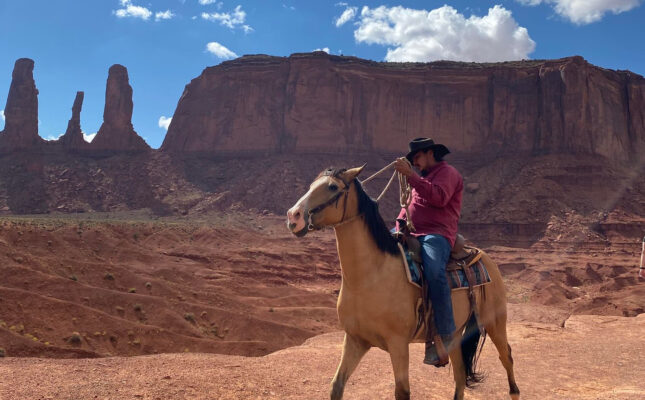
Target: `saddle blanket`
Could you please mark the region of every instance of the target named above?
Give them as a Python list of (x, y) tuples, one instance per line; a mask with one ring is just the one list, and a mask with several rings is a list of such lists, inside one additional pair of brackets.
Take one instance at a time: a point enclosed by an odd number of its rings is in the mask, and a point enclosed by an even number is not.
[[(409, 273), (408, 278), (411, 283), (417, 286), (421, 287), (422, 269), (412, 258), (409, 252), (404, 250), (402, 246), (400, 246), (401, 252), (405, 254), (405, 260), (406, 268)], [(447, 276), (448, 282), (452, 290), (460, 289), (469, 287), (469, 283), (463, 268), (458, 269), (451, 269), (447, 271)], [(466, 267), (471, 270), (475, 279), (475, 287), (488, 283), (491, 281), (489, 274), (483, 262), (479, 258), (476, 262)]]

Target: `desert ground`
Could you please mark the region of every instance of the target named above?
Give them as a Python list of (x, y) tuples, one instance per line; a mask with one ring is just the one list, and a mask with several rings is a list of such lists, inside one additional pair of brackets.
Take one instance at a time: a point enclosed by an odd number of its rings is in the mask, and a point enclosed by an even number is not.
[[(157, 217), (145, 212), (122, 213), (51, 214), (47, 216), (8, 216), (0, 218), (0, 266), (3, 278), (0, 288), (0, 383), (0, 399), (239, 399), (272, 398), (309, 399), (326, 398), (330, 381), (340, 357), (342, 337), (336, 318), (335, 303), (341, 280), (332, 230), (317, 232), (299, 240), (288, 232), (281, 215), (227, 212), (195, 217)], [(500, 266), (506, 281), (509, 305), (509, 331), (518, 382), (524, 399), (639, 399), (644, 397), (642, 356), (645, 352), (643, 306), (645, 287), (637, 275), (641, 242), (628, 238), (613, 237), (610, 247), (562, 240), (555, 245), (552, 240), (567, 224), (552, 223), (545, 237), (529, 246), (482, 246)], [(347, 385), (347, 399), (392, 398), (394, 385), (388, 356), (380, 350), (371, 350)], [(437, 369), (421, 364), (423, 346), (411, 344), (411, 389), (413, 398), (452, 398), (452, 375), (448, 368)], [(469, 399), (507, 399), (508, 386), (493, 345), (489, 341), (484, 347), (480, 364), (487, 380), (466, 394)]]

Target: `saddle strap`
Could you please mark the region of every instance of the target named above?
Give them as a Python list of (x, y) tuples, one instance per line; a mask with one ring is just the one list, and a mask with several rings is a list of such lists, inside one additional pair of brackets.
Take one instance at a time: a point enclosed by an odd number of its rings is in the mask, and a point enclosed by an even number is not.
[[(480, 319), (477, 307), (476, 298), (474, 291), (475, 286), (477, 283), (476, 279), (472, 270), (473, 269), (469, 267), (472, 263), (468, 266), (463, 268), (469, 286), (468, 289), (468, 294), (470, 305), (471, 311), (474, 315), (476, 319), (480, 333), (483, 335), (484, 333), (484, 328)], [(481, 257), (481, 251), (478, 255), (477, 260)]]

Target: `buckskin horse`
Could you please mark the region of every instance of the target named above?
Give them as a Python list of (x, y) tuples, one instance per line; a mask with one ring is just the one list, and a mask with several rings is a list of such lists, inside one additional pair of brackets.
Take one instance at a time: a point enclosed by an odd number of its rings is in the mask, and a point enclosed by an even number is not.
[[(378, 347), (389, 353), (394, 372), (396, 400), (410, 399), (409, 372), (409, 342), (421, 342), (425, 336), (418, 328), (418, 306), (421, 296), (421, 290), (409, 283), (399, 248), (378, 211), (377, 203), (366, 194), (357, 178), (363, 167), (348, 169), (328, 169), (320, 173), (308, 190), (287, 213), (289, 230), (299, 238), (313, 230), (334, 227), (342, 279), (337, 305), (339, 321), (345, 332), (341, 360), (331, 384), (330, 396), (332, 400), (342, 399), (345, 385), (362, 358), (371, 347)], [(484, 328), (498, 350), (499, 357), (507, 373), (511, 399), (519, 400), (519, 390), (515, 382), (511, 349), (507, 341), (506, 322), (507, 318), (505, 289), (498, 266), (484, 253), (482, 259), (488, 270), (492, 282), (477, 288), (476, 296), (477, 322)], [(466, 328), (468, 335), (462, 335), (463, 328), (458, 330), (454, 348), (449, 354), (454, 373), (455, 387), (454, 399), (463, 400), (465, 387), (478, 378), (473, 366), (473, 361), (481, 343), (479, 330)], [(452, 291), (453, 307), (456, 325), (461, 328), (473, 321), (467, 290)]]

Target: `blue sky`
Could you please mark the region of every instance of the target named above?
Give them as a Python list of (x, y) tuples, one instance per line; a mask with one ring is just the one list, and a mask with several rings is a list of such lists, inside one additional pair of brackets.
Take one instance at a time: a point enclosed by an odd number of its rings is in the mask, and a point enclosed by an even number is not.
[[(465, 1), (461, 0), (423, 1), (363, 1), (259, 0), (253, 1), (174, 0), (0, 0), (0, 110), (4, 109), (14, 63), (20, 56), (35, 59), (34, 75), (39, 93), (39, 132), (43, 138), (56, 138), (65, 131), (76, 91), (86, 92), (80, 122), (86, 134), (95, 133), (101, 125), (108, 68), (116, 62), (127, 67), (133, 92), (135, 130), (154, 148), (160, 147), (166, 132), (165, 119), (172, 116), (185, 85), (205, 68), (244, 54), (267, 54), (280, 56), (322, 49), (332, 54), (345, 54), (378, 61), (431, 61), (439, 59), (470, 61), (498, 61), (527, 58), (546, 59), (578, 55), (601, 67), (630, 70), (645, 76), (645, 8), (642, 0), (531, 0)], [(5, 126), (0, 111), (0, 129)]]

